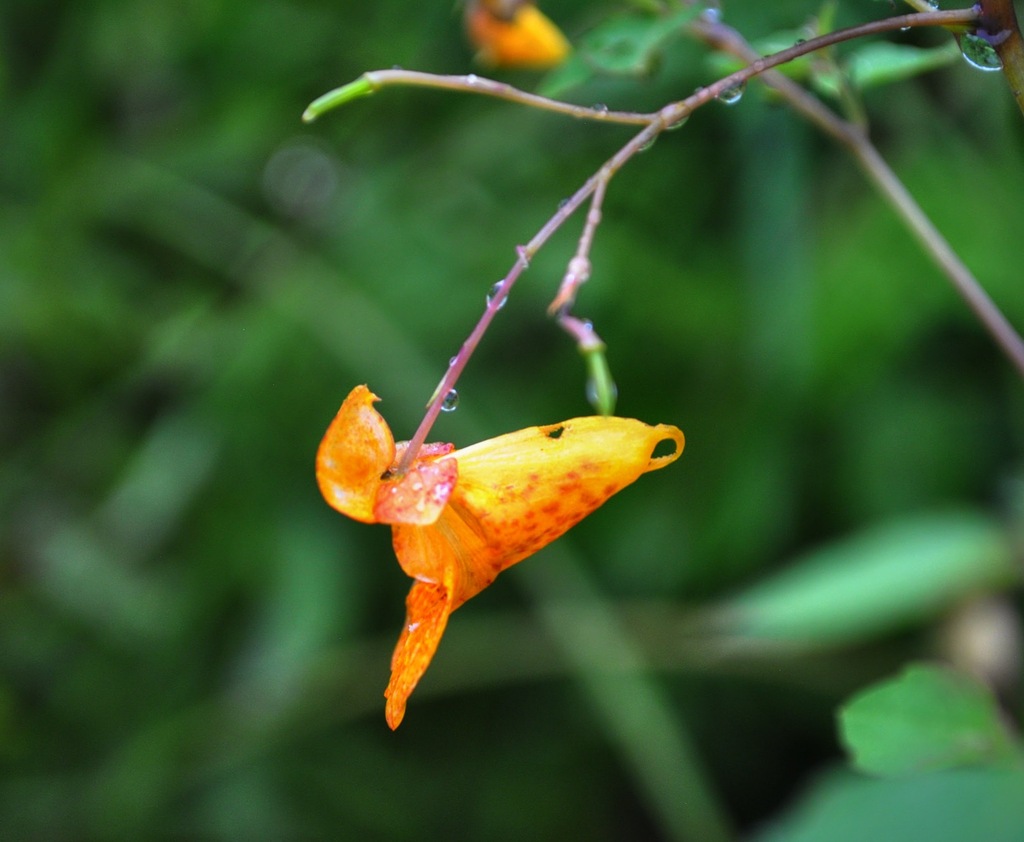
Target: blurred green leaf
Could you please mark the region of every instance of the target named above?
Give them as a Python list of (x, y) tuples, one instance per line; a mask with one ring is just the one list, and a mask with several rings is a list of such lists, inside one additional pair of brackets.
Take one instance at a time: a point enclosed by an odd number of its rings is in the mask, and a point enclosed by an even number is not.
[(852, 86), (860, 90), (900, 82), (951, 64), (959, 58), (960, 52), (952, 39), (949, 43), (936, 47), (925, 48), (889, 42), (874, 42), (858, 47), (843, 59), (841, 71), (815, 73), (814, 84), (818, 91), (830, 96), (839, 96), (841, 92), (840, 72), (844, 73)]
[(824, 646), (850, 642), (889, 631), (931, 616), (961, 596), (1010, 583), (1017, 574), (1007, 537), (996, 522), (973, 512), (950, 513), (918, 517), (871, 529), (800, 559), (787, 569), (740, 595), (721, 608), (722, 618), (730, 629), (745, 636), (774, 639), (809, 646)]
[(754, 838), (755, 842), (894, 842), (964, 842), (969, 839), (990, 842), (1019, 842), (1024, 828), (1024, 769), (1018, 767), (1010, 769), (983, 768), (950, 770), (905, 778), (869, 779), (845, 773), (832, 773), (813, 786), (788, 815)]
[(545, 96), (554, 96), (597, 75), (641, 76), (652, 71), (664, 46), (704, 10), (699, 4), (661, 15), (626, 13), (608, 18), (583, 37), (569, 60), (547, 77), (540, 89)]
[(990, 692), (981, 684), (948, 668), (926, 664), (916, 664), (909, 667), (897, 678), (883, 682), (859, 693), (839, 711), (840, 733), (856, 767), (865, 772), (883, 775), (900, 775), (1005, 759), (1013, 754), (1012, 743), (1000, 719), (996, 704)]

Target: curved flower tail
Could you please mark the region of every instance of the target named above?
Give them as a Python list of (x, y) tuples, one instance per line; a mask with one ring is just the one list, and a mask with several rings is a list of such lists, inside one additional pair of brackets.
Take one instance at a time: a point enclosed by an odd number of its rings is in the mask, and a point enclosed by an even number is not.
[(441, 584), (416, 581), (406, 599), (407, 612), (405, 625), (393, 654), (391, 668), (391, 678), (384, 694), (387, 700), (385, 712), (387, 723), (392, 730), (397, 729), (404, 717), (407, 700), (430, 663), (445, 629), (451, 610), (451, 602), (448, 588)]

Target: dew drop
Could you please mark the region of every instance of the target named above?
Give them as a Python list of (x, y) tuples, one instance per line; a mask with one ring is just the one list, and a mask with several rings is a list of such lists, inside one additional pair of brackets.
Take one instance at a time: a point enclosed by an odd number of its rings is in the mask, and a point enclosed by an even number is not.
[(642, 145), (637, 151), (641, 153), (648, 151), (652, 147), (657, 139), (657, 135), (655, 135)]
[(591, 110), (597, 112), (601, 114), (606, 114), (610, 111), (607, 105), (603, 103), (597, 103), (591, 106)]
[(558, 209), (561, 210), (568, 206), (570, 199), (568, 197), (561, 199), (558, 203)]
[(689, 115), (687, 115), (672, 123), (666, 125), (665, 128), (666, 131), (674, 131), (679, 129), (683, 127), (689, 119)]
[(960, 37), (960, 47), (962, 55), (969, 65), (983, 71), (997, 71), (1002, 69), (1002, 63), (995, 49), (987, 39), (977, 34), (965, 33)]
[(721, 9), (716, 5), (709, 5), (702, 13), (701, 17), (709, 23), (714, 24), (720, 23), (722, 21), (723, 17)]
[(452, 412), (456, 410), (459, 402), (459, 394), (455, 389), (451, 389), (446, 395), (441, 405), (441, 411), (446, 412)]
[(449, 361), (449, 367), (453, 366), (457, 362), (458, 358), (457, 356), (452, 356)]
[(745, 89), (744, 84), (739, 84), (726, 89), (717, 96), (717, 100), (727, 105), (733, 105), (737, 103), (742, 99)]
[[(493, 284), (486, 296), (486, 303), (488, 307), (492, 304), (495, 297), (501, 292), (504, 281), (502, 280)], [(499, 310), (503, 308), (507, 302), (507, 298), (504, 298), (498, 306)]]
[(929, 0), (926, 4), (931, 10), (936, 11), (940, 9), (940, 3), (936, 0)]

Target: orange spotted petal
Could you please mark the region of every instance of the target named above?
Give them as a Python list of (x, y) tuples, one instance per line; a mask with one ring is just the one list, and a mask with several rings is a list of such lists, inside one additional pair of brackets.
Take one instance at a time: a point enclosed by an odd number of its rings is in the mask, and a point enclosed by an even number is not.
[(395, 461), (395, 444), (391, 431), (383, 417), (373, 408), (373, 403), (380, 399), (363, 384), (353, 389), (342, 404), (320, 444), (316, 460), (316, 475), (321, 492), (328, 504), (342, 513), (356, 520), (369, 523), (378, 521), (374, 511), (382, 476)]
[(380, 523), (428, 525), (436, 521), (446, 506), (456, 485), (458, 474), (457, 461), (453, 458), (442, 458), (436, 461), (421, 461), (417, 458), (413, 466), (405, 475), (383, 481), (379, 487), (374, 508), (375, 519)]
[(485, 3), (469, 2), (466, 14), (466, 28), (469, 39), (478, 50), (478, 61), (491, 66), (545, 69), (553, 67), (562, 62), (571, 50), (569, 43), (559, 28), (530, 2), (518, 5), (505, 16), (487, 8)]
[(441, 583), (415, 582), (406, 599), (407, 612), (406, 625), (403, 630), (393, 655), (391, 667), (392, 671), (390, 682), (385, 692), (386, 702), (386, 721), (392, 730), (396, 729), (404, 717), (407, 700), (432, 658), (446, 626), (451, 611), (447, 588)]
[[(682, 431), (670, 425), (650, 426), (630, 418), (587, 417), (574, 419), (555, 425), (523, 429), (451, 453), (458, 466), (458, 477), (448, 503), (432, 525), (394, 525), (393, 546), (404, 572), (418, 580), (408, 598), (406, 627), (396, 647), (388, 692), (388, 721), (394, 711), (400, 722), (407, 698), (426, 669), (443, 632), (449, 614), (488, 585), (504, 570), (550, 543), (644, 473), (668, 465), (680, 455), (685, 443)], [(674, 452), (661, 456), (652, 455), (661, 441), (672, 441)]]

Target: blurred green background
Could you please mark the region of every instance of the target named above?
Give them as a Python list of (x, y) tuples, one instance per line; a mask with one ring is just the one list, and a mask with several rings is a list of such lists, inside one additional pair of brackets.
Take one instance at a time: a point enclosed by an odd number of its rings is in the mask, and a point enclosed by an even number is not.
[[(722, 824), (750, 839), (785, 815), (822, 771), (843, 766), (832, 711), (848, 694), (914, 658), (947, 657), (992, 679), (1012, 716), (1021, 712), (1016, 540), (1024, 513), (1024, 393), (1020, 379), (845, 154), (753, 85), (736, 107), (713, 104), (634, 161), (613, 181), (577, 313), (595, 320), (620, 389), (619, 414), (683, 427), (688, 449), (671, 469), (650, 475), (459, 611), (398, 732), (385, 728), (382, 694), (409, 584), (391, 554), (389, 530), (346, 521), (320, 499), (312, 472), (315, 447), (350, 387), (368, 382), (398, 438), (410, 436), (434, 385), (523, 243), (631, 133), (462, 94), (388, 90), (305, 127), (298, 118), (310, 100), (366, 70), (397, 66), (452, 74), (476, 69), (452, 3), (195, 0), (176, 4), (7, 0), (0, 15), (0, 837), (7, 839), (710, 839)], [(1024, 124), (1001, 77), (957, 64), (866, 96), (873, 134), (884, 154), (1015, 325), (1024, 326), (1019, 237), (1024, 227)], [(579, 235), (576, 218), (537, 256), (465, 374), (458, 411), (441, 418), (433, 437), (460, 443), (587, 413), (582, 358), (544, 313)], [(648, 110), (712, 80), (704, 47), (679, 37), (645, 78), (596, 79), (565, 94), (581, 104)], [(817, 5), (796, 1), (725, 4), (726, 20), (752, 39), (804, 24)], [(552, 0), (543, 7), (575, 39), (623, 5)], [(891, 13), (884, 2), (842, 2), (842, 25)], [(495, 75), (529, 89), (541, 78), (522, 72)], [(978, 627), (997, 632), (971, 649)]]

